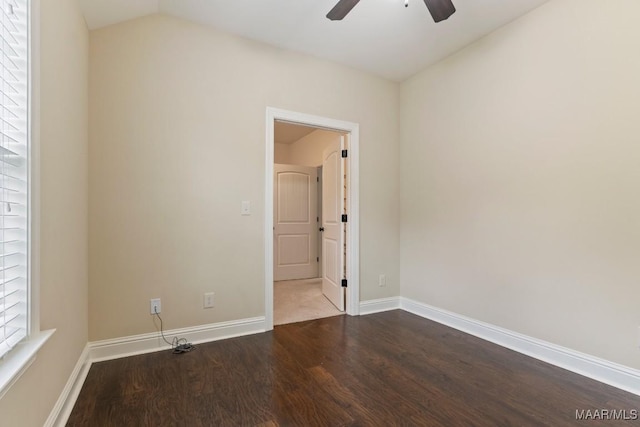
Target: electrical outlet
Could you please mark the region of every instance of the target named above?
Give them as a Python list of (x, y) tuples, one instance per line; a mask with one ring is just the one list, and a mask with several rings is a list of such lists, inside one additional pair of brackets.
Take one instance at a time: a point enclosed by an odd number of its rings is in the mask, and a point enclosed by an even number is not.
[(386, 276), (384, 274), (380, 274), (382, 275), (379, 275), (379, 287), (385, 287), (386, 285)]
[(150, 300), (150, 314), (152, 315), (157, 313), (158, 315), (161, 311), (161, 299), (159, 298), (155, 298)]
[(214, 307), (214, 294), (213, 292), (209, 292), (204, 294), (204, 299), (203, 306), (205, 309)]

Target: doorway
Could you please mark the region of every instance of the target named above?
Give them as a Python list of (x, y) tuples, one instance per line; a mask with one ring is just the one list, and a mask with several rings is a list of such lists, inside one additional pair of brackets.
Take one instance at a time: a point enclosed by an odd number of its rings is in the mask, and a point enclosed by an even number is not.
[(346, 213), (343, 197), (345, 192), (344, 167), (345, 159), (341, 157), (342, 149), (346, 147), (348, 136), (341, 132), (285, 122), (276, 121), (274, 125), (274, 198), (274, 325), (291, 323), (344, 314), (345, 289), (340, 284), (346, 257), (343, 233), (339, 232), (347, 225), (340, 221), (341, 214)]
[[(359, 315), (359, 255), (358, 178), (359, 128), (358, 124), (267, 107), (266, 139), (265, 210), (265, 330), (271, 330), (274, 324), (274, 277), (302, 280), (307, 285), (319, 286), (325, 296), (349, 315)], [(314, 139), (323, 133), (340, 136), (339, 143), (331, 148), (315, 145), (313, 150), (300, 151), (300, 146), (294, 147), (287, 153), (286, 141), (276, 142), (276, 128), (283, 128), (310, 133), (315, 132)], [(313, 169), (296, 169), (319, 167), (322, 163), (325, 168), (318, 170), (324, 179), (325, 187), (321, 192), (326, 199), (328, 188), (334, 194), (316, 216), (310, 210), (312, 196), (306, 186), (314, 178)], [(289, 203), (292, 194), (306, 194), (309, 202), (280, 206), (277, 198), (282, 189), (286, 188), (284, 198)], [(313, 218), (312, 230), (306, 231), (300, 227), (305, 218)], [(320, 242), (318, 254), (315, 258), (306, 249), (315, 247), (311, 239)], [(294, 232), (279, 233), (276, 227), (295, 227)], [(310, 271), (326, 262), (325, 257), (329, 262), (325, 266), (317, 269), (315, 274)], [(277, 181), (277, 170), (282, 172), (282, 182)], [(285, 285), (291, 287), (297, 284), (289, 280)], [(286, 220), (283, 225), (278, 222), (283, 216)], [(304, 135), (292, 138), (296, 140), (304, 139)], [(323, 234), (322, 229), (331, 229), (329, 233)], [(315, 266), (310, 265), (310, 261), (318, 262)], [(326, 171), (333, 171), (328, 177)]]

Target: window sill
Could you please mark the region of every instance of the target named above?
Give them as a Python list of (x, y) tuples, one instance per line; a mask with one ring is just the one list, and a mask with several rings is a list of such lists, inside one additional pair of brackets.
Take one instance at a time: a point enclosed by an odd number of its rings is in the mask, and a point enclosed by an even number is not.
[(52, 329), (34, 334), (24, 341), (19, 344), (0, 361), (0, 399), (21, 376), (25, 372), (35, 359), (39, 350), (44, 344), (54, 333), (56, 329)]

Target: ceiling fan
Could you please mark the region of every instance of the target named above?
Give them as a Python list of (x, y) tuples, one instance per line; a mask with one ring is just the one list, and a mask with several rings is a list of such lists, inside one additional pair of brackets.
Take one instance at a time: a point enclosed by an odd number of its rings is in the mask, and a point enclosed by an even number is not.
[[(451, 0), (424, 0), (425, 3), (435, 22), (439, 22), (450, 17), (456, 10)], [(360, 0), (339, 0), (337, 3), (326, 16), (329, 20), (342, 20)], [(407, 6), (407, 0), (405, 0), (405, 6)]]

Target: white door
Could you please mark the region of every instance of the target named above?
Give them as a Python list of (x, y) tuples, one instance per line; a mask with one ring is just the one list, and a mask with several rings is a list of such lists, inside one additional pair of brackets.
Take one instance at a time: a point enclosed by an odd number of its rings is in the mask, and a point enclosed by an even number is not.
[(341, 153), (341, 139), (337, 139), (335, 143), (323, 151), (322, 194), (322, 226), (324, 230), (321, 234), (322, 244), (323, 269), (322, 274), (322, 285), (323, 293), (339, 310), (344, 311), (345, 305), (345, 293), (341, 282), (344, 277), (344, 228), (342, 220), (344, 197), (343, 177), (344, 171)]
[(274, 281), (313, 278), (318, 277), (318, 230), (319, 226), (317, 220), (317, 168), (301, 166), (274, 164)]

